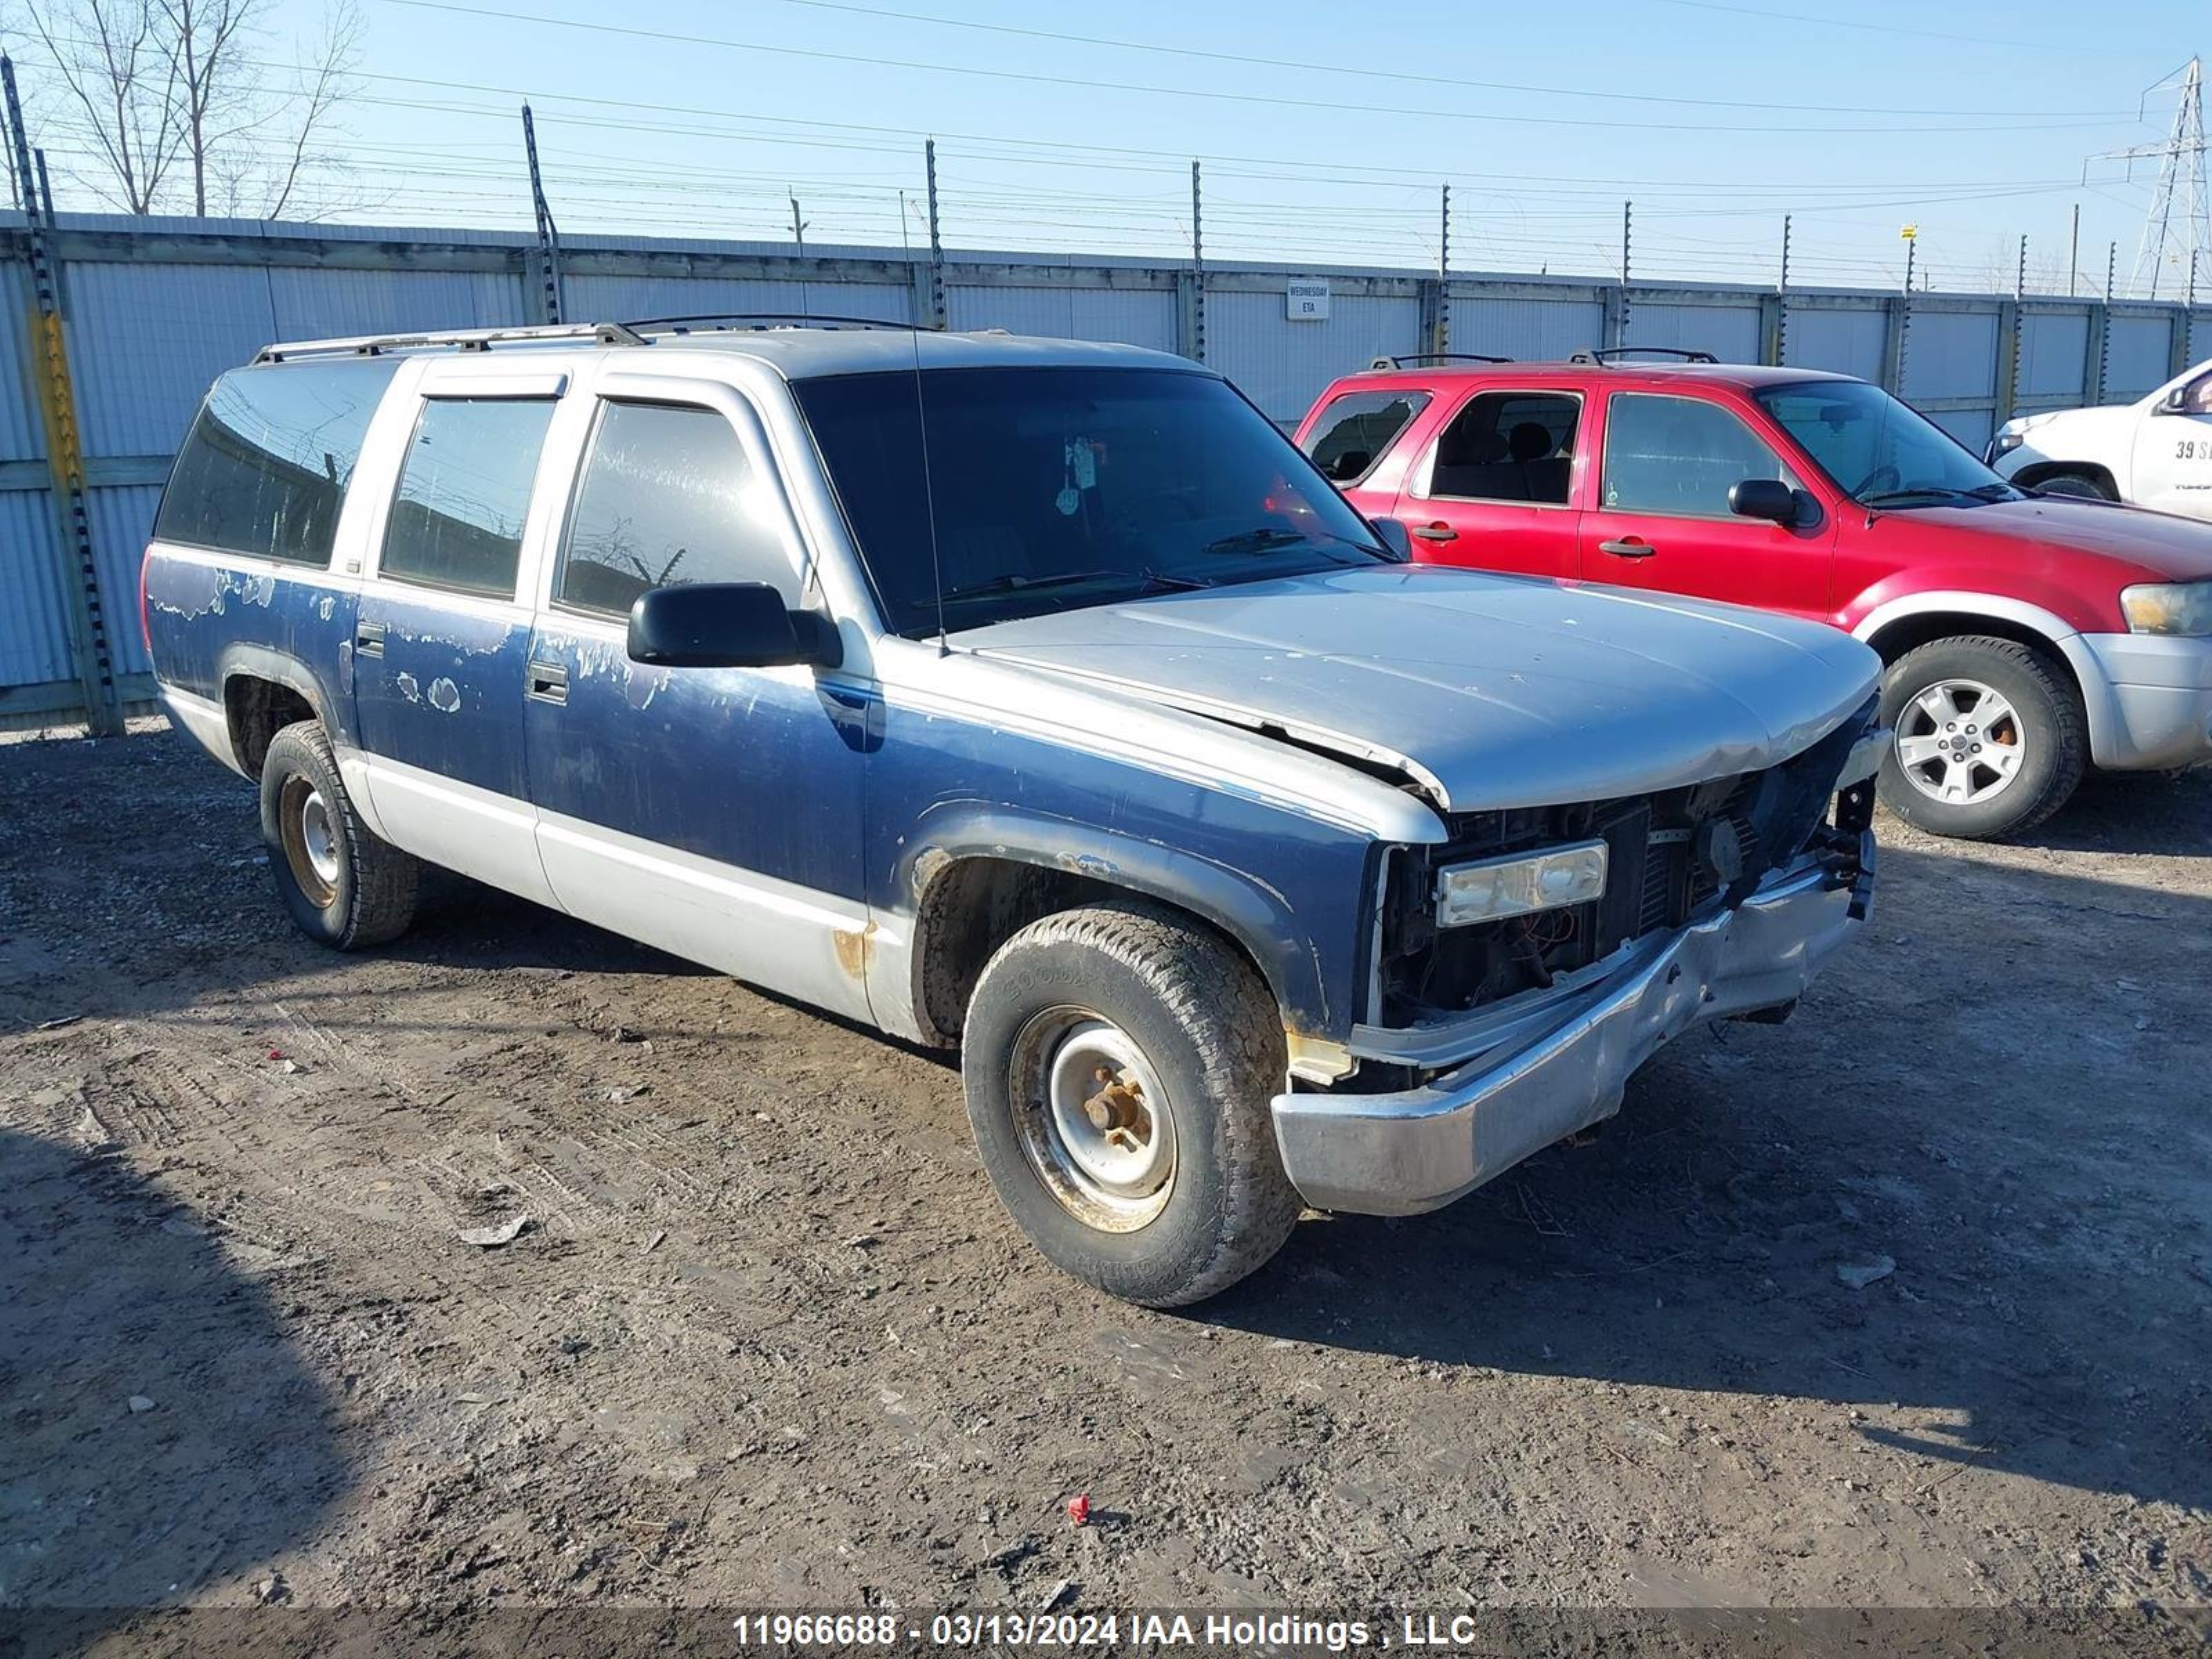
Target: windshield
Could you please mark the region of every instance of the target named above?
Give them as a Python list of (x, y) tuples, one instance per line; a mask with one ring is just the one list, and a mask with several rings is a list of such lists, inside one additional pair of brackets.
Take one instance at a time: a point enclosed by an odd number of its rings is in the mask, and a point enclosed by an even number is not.
[(1760, 403), (1838, 487), (1864, 506), (1888, 507), (1964, 504), (2021, 498), (2021, 494), (1936, 425), (1883, 390), (1866, 382), (1838, 380), (1781, 386), (1757, 392)]
[[(1218, 378), (1170, 369), (1019, 368), (872, 374), (799, 381), (794, 387), (893, 632), (917, 636), (937, 631), (939, 572), (950, 629), (1163, 592), (1388, 562), (1370, 530), (1272, 424)], [(927, 414), (926, 457), (917, 407)]]

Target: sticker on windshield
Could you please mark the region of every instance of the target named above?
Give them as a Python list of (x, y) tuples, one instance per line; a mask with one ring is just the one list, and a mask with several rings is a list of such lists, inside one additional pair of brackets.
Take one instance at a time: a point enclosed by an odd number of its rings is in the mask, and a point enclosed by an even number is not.
[(1064, 487), (1055, 498), (1056, 509), (1064, 516), (1073, 516), (1077, 512), (1080, 504), (1080, 493), (1072, 486)]
[(1066, 464), (1071, 482), (1079, 489), (1086, 490), (1095, 488), (1097, 483), (1097, 460), (1095, 447), (1087, 438), (1078, 437), (1066, 445)]

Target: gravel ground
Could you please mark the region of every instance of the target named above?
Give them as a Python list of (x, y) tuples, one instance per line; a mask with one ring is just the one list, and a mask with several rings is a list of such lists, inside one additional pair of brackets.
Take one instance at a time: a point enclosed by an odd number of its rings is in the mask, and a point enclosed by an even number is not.
[[(2212, 1605), (2212, 777), (2094, 782), (2034, 846), (1942, 844), (1887, 822), (1877, 921), (1787, 1025), (1693, 1033), (1640, 1074), (1624, 1114), (1589, 1146), (1553, 1149), (1455, 1208), (1414, 1221), (1310, 1218), (1269, 1271), (1212, 1304), (1175, 1316), (1117, 1305), (1054, 1273), (1012, 1231), (977, 1168), (952, 1066), (518, 902), (454, 882), (396, 947), (347, 958), (298, 938), (270, 890), (248, 788), (165, 734), (0, 747), (0, 1609), (242, 1605), (1159, 1606), (2166, 1607)], [(514, 1243), (479, 1249), (461, 1233), (528, 1216)]]

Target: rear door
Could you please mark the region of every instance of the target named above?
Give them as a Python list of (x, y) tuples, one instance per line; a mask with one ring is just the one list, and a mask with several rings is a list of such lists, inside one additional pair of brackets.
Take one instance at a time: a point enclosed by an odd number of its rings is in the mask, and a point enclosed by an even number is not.
[(421, 374), (396, 485), (371, 538), (375, 550), (362, 589), (352, 641), (354, 712), (373, 810), (388, 840), (429, 860), (546, 903), (554, 902), (538, 858), (526, 769), (522, 712), (532, 610), (523, 595), (524, 572), (550, 532), (558, 492), (537, 487), (547, 434), (568, 376), (553, 372), (475, 373), (471, 364), (434, 362)]
[(556, 896), (571, 914), (834, 1012), (866, 1018), (861, 806), (865, 758), (882, 732), (881, 699), (865, 678), (815, 667), (673, 668), (634, 664), (625, 652), (627, 613), (647, 588), (697, 581), (770, 583), (797, 609), (811, 593), (795, 520), (757, 411), (736, 390), (714, 381), (601, 365), (592, 383), (590, 428), (529, 647), (524, 719), (540, 854)]
[(1417, 560), (1560, 578), (1577, 574), (1580, 477), (1577, 461), (1585, 398), (1579, 391), (1559, 386), (1498, 387), (1492, 383), (1470, 393), (1448, 416), (1411, 470), (1395, 512), (1413, 536)]
[[(1589, 580), (1751, 605), (1826, 620), (1836, 522), (1782, 459), (1773, 445), (1741, 415), (1722, 403), (1695, 394), (1623, 391), (1607, 396), (1595, 499), (1579, 523), (1580, 574)], [(1781, 479), (1801, 493), (1800, 522), (1792, 527), (1734, 514), (1729, 492), (1736, 483), (1753, 478)]]

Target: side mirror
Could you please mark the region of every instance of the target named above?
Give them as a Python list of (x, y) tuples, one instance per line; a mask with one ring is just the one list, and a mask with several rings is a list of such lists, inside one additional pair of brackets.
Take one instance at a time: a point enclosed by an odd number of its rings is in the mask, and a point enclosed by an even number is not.
[(801, 664), (835, 666), (835, 631), (811, 612), (789, 610), (777, 589), (765, 583), (702, 583), (650, 588), (635, 601), (628, 621), (627, 653), (631, 660), (654, 665), (692, 667), (763, 667)]
[(1740, 517), (1765, 520), (1786, 527), (1795, 526), (1800, 514), (1796, 493), (1780, 479), (1759, 478), (1741, 480), (1731, 487), (1728, 497), (1730, 511)]
[(2195, 383), (2191, 383), (2172, 388), (2160, 401), (2159, 413), (2180, 415), (2186, 410), (2191, 392)]
[(1376, 537), (1395, 562), (1409, 562), (1413, 556), (1410, 534), (1404, 524), (1395, 520), (1385, 517), (1371, 520), (1370, 526)]

